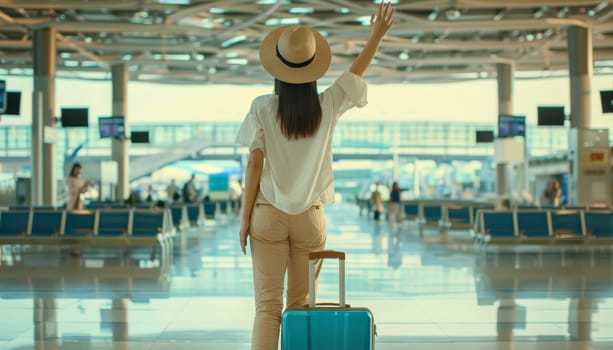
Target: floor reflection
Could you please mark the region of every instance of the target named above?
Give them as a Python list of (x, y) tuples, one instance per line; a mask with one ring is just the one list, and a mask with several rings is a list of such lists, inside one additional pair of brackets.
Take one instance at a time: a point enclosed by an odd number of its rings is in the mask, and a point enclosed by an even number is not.
[[(567, 348), (565, 344), (576, 344), (578, 349), (604, 349), (613, 342), (613, 252), (610, 246), (492, 246), (485, 249), (474, 246), (467, 232), (451, 230), (442, 233), (432, 227), (421, 232), (415, 222), (390, 223), (385, 221), (377, 223), (365, 216), (360, 216), (351, 204), (340, 203), (326, 209), (329, 233), (327, 247), (347, 251), (347, 299), (352, 305), (369, 307), (374, 313), (378, 331), (377, 349), (481, 348), (520, 349), (529, 344), (548, 349)], [(236, 241), (239, 222), (225, 220), (185, 234), (171, 264), (149, 259), (148, 252), (118, 252), (114, 250), (85, 250), (79, 258), (71, 258), (64, 248), (28, 247), (21, 251), (6, 250), (0, 259), (0, 313), (11, 317), (0, 318), (0, 350), (43, 349), (248, 349), (253, 310), (253, 299), (250, 257), (242, 255)], [(318, 297), (326, 301), (338, 298), (338, 270), (334, 264), (327, 264), (322, 271)]]
[[(511, 247), (501, 248), (491, 247), (477, 256), (475, 275), (478, 301), (480, 305), (490, 305), (498, 302), (497, 320), (499, 340), (508, 341), (513, 340), (514, 329), (525, 329), (528, 313), (539, 312), (538, 308), (532, 309), (522, 305), (524, 300), (556, 300), (566, 304), (567, 318), (559, 320), (560, 326), (565, 327), (568, 339), (586, 341), (593, 340), (592, 331), (602, 327), (611, 327), (610, 323), (594, 324), (594, 314), (599, 312), (598, 303), (613, 299), (613, 256), (611, 248), (595, 246), (590, 247), (580, 246), (576, 247)], [(613, 310), (609, 308), (601, 310), (601, 316), (605, 315), (605, 319), (613, 323)]]

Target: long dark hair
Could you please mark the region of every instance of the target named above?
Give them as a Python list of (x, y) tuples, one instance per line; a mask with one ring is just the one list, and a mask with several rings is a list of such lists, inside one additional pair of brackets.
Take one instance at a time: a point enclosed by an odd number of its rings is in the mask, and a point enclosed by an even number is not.
[(72, 177), (76, 177), (75, 172), (76, 168), (81, 168), (81, 164), (77, 162), (72, 165), (69, 176)]
[(279, 100), (278, 104), (277, 117), (283, 135), (290, 139), (298, 139), (313, 136), (319, 128), (322, 118), (322, 113), (317, 90), (317, 85), (316, 81), (300, 84), (292, 84), (275, 79), (275, 92)]

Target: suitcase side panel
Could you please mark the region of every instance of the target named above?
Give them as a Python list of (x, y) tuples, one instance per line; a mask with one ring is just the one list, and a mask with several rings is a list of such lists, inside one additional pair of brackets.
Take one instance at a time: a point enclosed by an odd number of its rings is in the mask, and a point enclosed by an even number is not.
[(372, 313), (366, 308), (322, 308), (320, 309), (289, 309), (284, 312), (282, 320), (282, 349), (287, 350), (372, 350), (374, 346), (374, 323)]

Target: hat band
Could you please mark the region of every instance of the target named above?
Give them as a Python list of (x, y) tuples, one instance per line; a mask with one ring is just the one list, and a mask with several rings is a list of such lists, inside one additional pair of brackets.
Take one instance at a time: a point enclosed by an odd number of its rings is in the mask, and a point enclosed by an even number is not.
[(281, 54), (278, 48), (278, 46), (276, 46), (276, 55), (285, 65), (290, 67), (293, 68), (302, 68), (307, 66), (312, 63), (315, 58), (315, 54), (309, 59), (303, 62), (299, 63), (294, 63), (286, 60)]

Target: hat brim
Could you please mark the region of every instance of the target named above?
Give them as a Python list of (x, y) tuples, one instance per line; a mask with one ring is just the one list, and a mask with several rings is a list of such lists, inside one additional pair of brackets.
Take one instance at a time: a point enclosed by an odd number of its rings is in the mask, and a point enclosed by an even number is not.
[(283, 26), (272, 30), (264, 39), (261, 44), (259, 54), (260, 58), (260, 62), (267, 72), (277, 79), (288, 83), (297, 84), (315, 81), (324, 75), (327, 71), (330, 65), (331, 59), (331, 52), (330, 47), (326, 39), (318, 31), (309, 28), (314, 35), (316, 43), (316, 53), (312, 62), (308, 66), (297, 68), (293, 68), (286, 65), (278, 58), (276, 53), (277, 43), (284, 30), (291, 26)]

